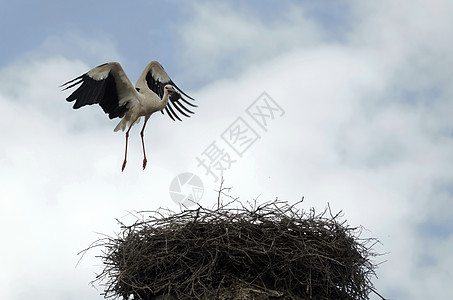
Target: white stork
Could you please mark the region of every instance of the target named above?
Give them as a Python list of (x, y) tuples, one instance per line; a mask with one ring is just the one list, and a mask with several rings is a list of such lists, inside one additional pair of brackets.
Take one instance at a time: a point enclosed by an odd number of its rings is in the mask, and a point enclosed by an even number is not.
[(157, 61), (152, 61), (145, 68), (134, 87), (119, 63), (115, 62), (103, 64), (76, 78), (62, 85), (65, 90), (81, 84), (66, 100), (69, 102), (76, 101), (72, 108), (77, 109), (86, 105), (99, 104), (105, 113), (109, 115), (109, 119), (122, 118), (114, 130), (115, 132), (121, 129), (123, 132), (127, 127), (124, 160), (122, 166), (122, 172), (126, 165), (129, 132), (134, 124), (140, 122), (140, 117), (144, 116), (144, 123), (140, 133), (143, 150), (143, 169), (145, 169), (147, 162), (144, 143), (144, 131), (147, 121), (154, 112), (159, 111), (167, 113), (172, 120), (181, 120), (177, 113), (187, 117), (194, 113), (184, 105), (197, 107), (183, 98), (180, 93), (191, 100), (195, 100), (180, 90)]

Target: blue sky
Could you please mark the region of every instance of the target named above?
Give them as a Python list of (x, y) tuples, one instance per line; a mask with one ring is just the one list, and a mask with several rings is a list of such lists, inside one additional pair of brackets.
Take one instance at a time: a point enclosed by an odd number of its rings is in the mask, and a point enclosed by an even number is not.
[[(50, 1), (2, 1), (0, 13), (0, 94), (2, 138), (0, 153), (2, 196), (0, 200), (0, 222), (7, 247), (0, 248), (0, 285), (6, 299), (100, 299), (100, 291), (88, 285), (100, 268), (96, 253), (88, 253), (76, 268), (77, 253), (97, 238), (96, 232), (110, 234), (119, 231), (115, 219), (133, 220), (134, 212), (162, 207), (180, 210), (170, 196), (169, 185), (179, 173), (195, 173), (204, 184), (204, 193), (200, 203), (208, 207), (215, 204), (218, 184), (200, 165), (199, 158), (215, 145), (231, 158), (231, 165), (223, 174), (234, 195), (245, 201), (281, 199), (294, 202), (305, 196), (303, 209), (314, 207), (321, 212), (329, 202), (333, 210), (342, 210), (351, 226), (363, 225), (369, 230), (363, 234), (380, 239), (377, 251), (387, 253), (373, 281), (380, 293), (391, 299), (447, 299), (452, 293), (450, 281), (453, 268), (453, 168), (453, 87), (452, 80), (453, 26), (450, 15), (453, 8), (449, 1), (325, 1), (84, 1), (72, 2)], [(176, 123), (157, 112), (148, 123), (145, 138), (149, 161), (146, 171), (141, 170), (141, 152), (138, 126), (131, 131), (128, 165), (124, 173), (120, 171), (125, 135), (112, 132), (118, 120), (109, 120), (98, 106), (86, 107), (76, 111), (65, 100), (71, 91), (62, 92), (58, 86), (104, 62), (119, 61), (133, 83), (150, 60), (159, 60), (177, 85), (197, 100), (198, 108), (192, 118)], [(248, 125), (254, 141), (244, 152), (234, 152), (224, 137), (237, 123)], [(262, 127), (249, 111), (268, 101), (282, 109)], [(271, 100), (262, 100), (263, 91)]]
[[(172, 69), (181, 59), (180, 52), (184, 51), (183, 34), (179, 29), (194, 18), (194, 14), (199, 6), (203, 6), (203, 2), (165, 1), (136, 1), (125, 4), (120, 1), (73, 2), (69, 3), (58, 1), (45, 1), (38, 3), (31, 1), (16, 1), (3, 6), (1, 13), (0, 28), (1, 37), (5, 40), (12, 41), (3, 49), (0, 65), (4, 66), (28, 52), (32, 52), (50, 40), (57, 39), (65, 39), (68, 44), (72, 38), (78, 37), (107, 40), (112, 43), (119, 54), (128, 53), (125, 58), (131, 65), (133, 74), (138, 76), (142, 69), (138, 59), (147, 60), (151, 53), (154, 58), (165, 63), (166, 67)], [(323, 30), (324, 39), (335, 41), (344, 39), (351, 22), (351, 14), (348, 3), (344, 1), (303, 1), (307, 16)], [(215, 13), (221, 14), (224, 6), (234, 10), (241, 17), (259, 22), (269, 28), (280, 22), (292, 22), (284, 19), (289, 7), (298, 5), (298, 1), (281, 1), (278, 5), (273, 1), (232, 1), (227, 4), (218, 1)], [(83, 57), (87, 63), (95, 65), (97, 61), (79, 49), (58, 49), (64, 46), (60, 43), (46, 49), (47, 53), (51, 51), (58, 52), (64, 50), (68, 57), (78, 58)], [(208, 62), (212, 64), (228, 64), (230, 60), (242, 58), (239, 51), (216, 62)], [(232, 28), (228, 35), (240, 35), (240, 28)], [(200, 79), (193, 84), (206, 84), (205, 80)], [(295, 41), (300, 37), (294, 36)], [(231, 74), (231, 70), (225, 74)]]

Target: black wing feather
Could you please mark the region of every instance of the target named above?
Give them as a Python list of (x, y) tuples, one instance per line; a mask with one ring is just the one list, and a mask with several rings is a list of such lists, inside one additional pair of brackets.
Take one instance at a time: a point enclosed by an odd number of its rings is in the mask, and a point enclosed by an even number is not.
[(195, 107), (196, 107), (198, 106), (189, 102), (183, 98), (181, 96), (181, 101), (182, 101), (190, 106)]
[(182, 121), (180, 117), (177, 115), (173, 109), (172, 105), (170, 101), (169, 100), (166, 106), (166, 109), (168, 106), (169, 111), (173, 114), (173, 118), (171, 119), (175, 121), (175, 120), (174, 118), (175, 118), (179, 120), (180, 121)]
[[(173, 102), (174, 107), (184, 116), (186, 117), (190, 117), (190, 115), (186, 114), (181, 108), (185, 109), (179, 102), (175, 101), (176, 102)], [(189, 113), (191, 112), (189, 111), (188, 111)], [(193, 113), (192, 111), (191, 113)]]
[(62, 87), (66, 86), (63, 90), (71, 88), (79, 84), (82, 84), (70, 95), (65, 99), (69, 102), (75, 101), (73, 108), (76, 109), (86, 105), (99, 104), (105, 113), (109, 114), (109, 118), (112, 119), (118, 117), (123, 117), (127, 109), (127, 103), (121, 106), (119, 104), (119, 98), (116, 84), (114, 76), (110, 73), (105, 79), (100, 80), (96, 80), (92, 78), (86, 73), (62, 85)]
[(192, 100), (196, 100), (194, 99), (182, 91), (174, 82), (170, 79), (169, 83), (173, 86), (181, 93), (188, 98)]
[[(169, 107), (167, 106), (164, 108), (166, 112), (173, 121), (175, 121), (175, 120), (173, 116), (169, 110)], [(161, 110), (161, 113), (164, 114), (164, 110)]]
[(164, 92), (164, 87), (166, 83), (161, 82), (153, 78), (151, 71), (149, 72), (148, 72), (146, 76), (146, 80), (148, 87), (162, 99)]

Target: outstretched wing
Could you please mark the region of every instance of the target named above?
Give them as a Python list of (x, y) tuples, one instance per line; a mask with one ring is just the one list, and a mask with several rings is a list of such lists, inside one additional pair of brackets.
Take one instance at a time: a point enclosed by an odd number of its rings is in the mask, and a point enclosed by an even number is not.
[(128, 104), (132, 99), (136, 99), (135, 95), (136, 91), (126, 75), (120, 64), (116, 62), (103, 64), (72, 80), (67, 82), (61, 86), (66, 90), (75, 86), (81, 84), (71, 95), (65, 99), (69, 102), (75, 101), (73, 108), (76, 109), (86, 105), (99, 104), (105, 113), (109, 114), (109, 118), (123, 117), (128, 108)]
[(167, 113), (170, 118), (175, 122), (175, 118), (182, 121), (178, 114), (188, 117), (195, 112), (187, 108), (190, 107), (198, 107), (196, 105), (183, 98), (181, 94), (183, 95), (192, 101), (194, 101), (194, 99), (185, 93), (173, 82), (165, 71), (161, 64), (156, 61), (152, 61), (145, 70), (147, 70), (145, 79), (147, 84), (149, 88), (161, 98), (163, 97), (164, 91), (164, 86), (169, 84), (179, 91), (170, 96), (166, 106), (161, 112), (163, 113)]

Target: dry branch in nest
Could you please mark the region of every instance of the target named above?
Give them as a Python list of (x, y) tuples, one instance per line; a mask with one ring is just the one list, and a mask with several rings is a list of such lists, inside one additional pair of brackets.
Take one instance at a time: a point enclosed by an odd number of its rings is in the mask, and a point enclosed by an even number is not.
[(102, 258), (104, 265), (102, 273), (97, 276), (95, 282), (100, 281), (104, 286), (104, 298), (143, 299), (334, 299), (368, 299), (369, 291), (374, 291), (370, 280), (376, 267), (370, 259), (376, 255), (371, 249), (377, 240), (359, 238), (361, 228), (348, 227), (338, 214), (333, 216), (329, 209), (317, 215), (313, 209), (307, 212), (298, 210), (296, 206), (276, 200), (258, 206), (233, 208), (232, 203), (211, 209), (201, 207), (179, 213), (163, 210), (146, 213), (147, 217), (128, 226), (121, 223), (121, 231), (117, 237), (108, 237), (99, 240), (87, 250), (94, 247), (103, 247)]

